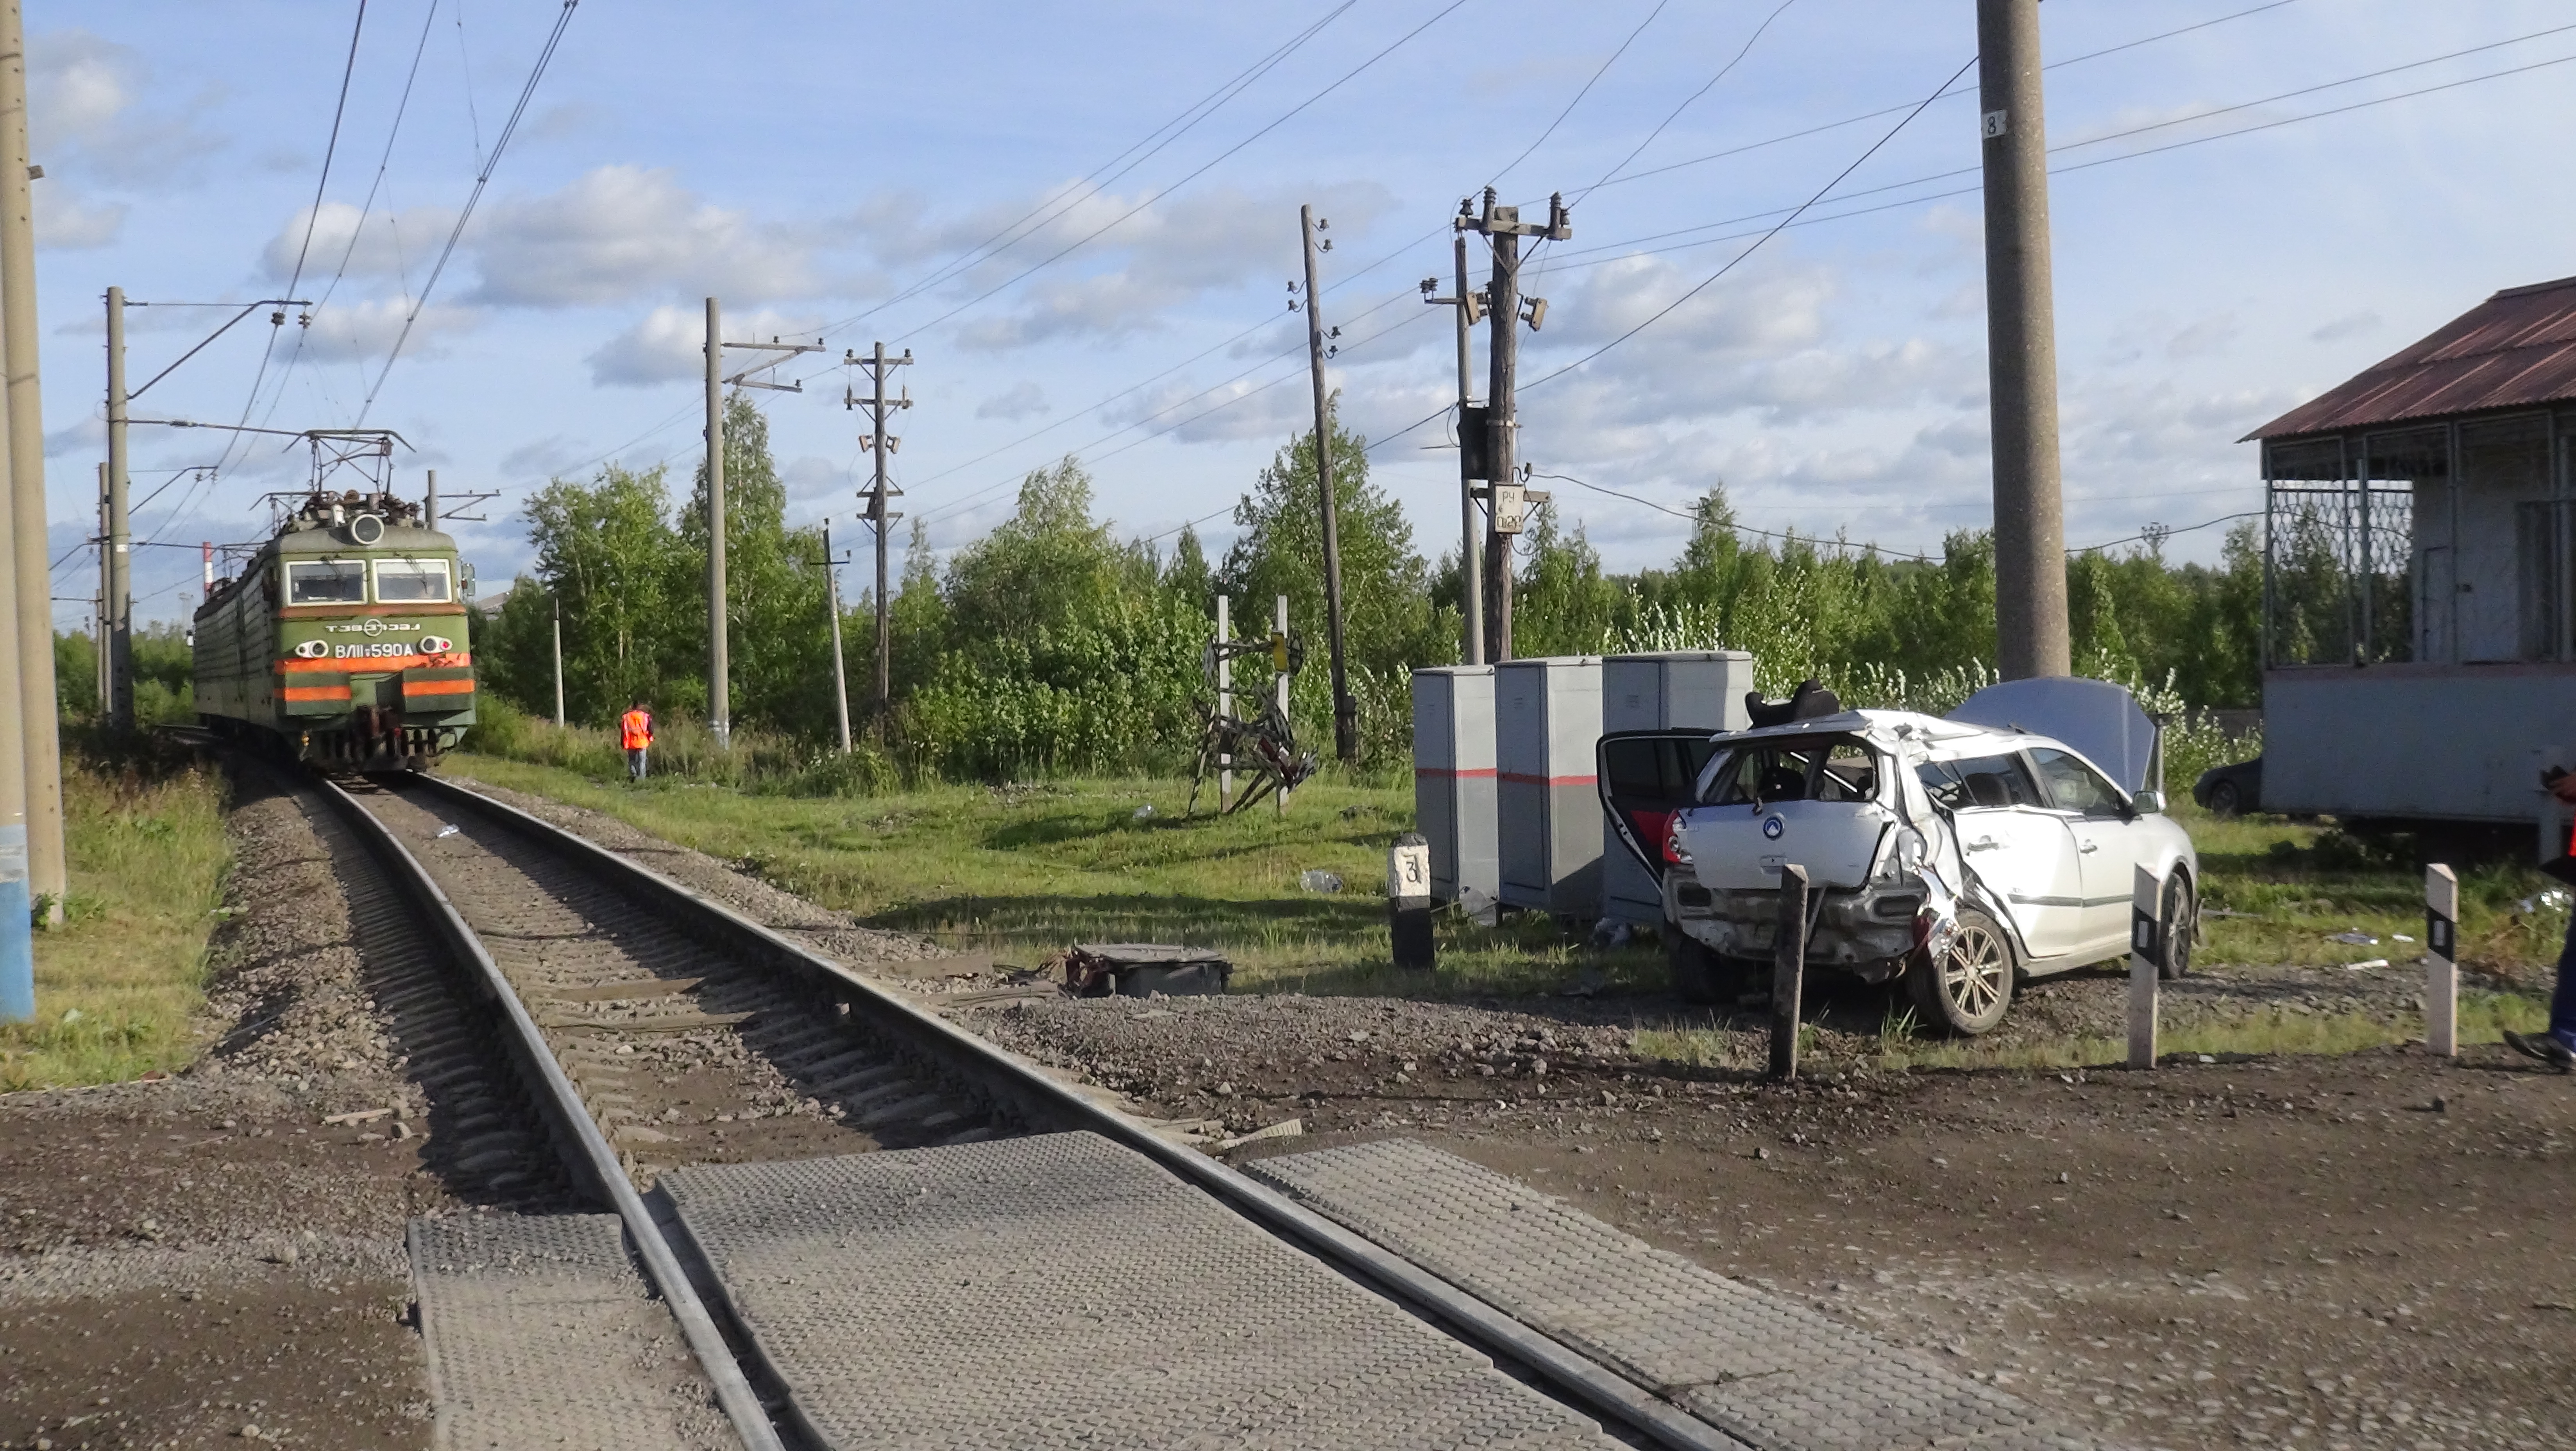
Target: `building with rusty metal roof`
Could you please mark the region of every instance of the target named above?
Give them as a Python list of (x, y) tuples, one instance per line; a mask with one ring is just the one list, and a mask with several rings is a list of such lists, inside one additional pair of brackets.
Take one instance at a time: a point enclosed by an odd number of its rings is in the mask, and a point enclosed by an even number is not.
[(2501, 291), (2433, 333), (2246, 436), (2260, 442), (2266, 497), (2264, 636), (2266, 746), (2261, 797), (2267, 809), (2366, 817), (2541, 821), (2557, 854), (2556, 809), (2537, 786), (2544, 765), (2576, 766), (2576, 532), (2570, 457), (2576, 457), (2576, 277)]

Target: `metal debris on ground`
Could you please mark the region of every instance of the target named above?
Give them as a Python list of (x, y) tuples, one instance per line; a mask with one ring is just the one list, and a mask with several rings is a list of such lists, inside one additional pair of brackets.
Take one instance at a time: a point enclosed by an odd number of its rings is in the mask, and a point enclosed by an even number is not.
[(436, 838), (444, 838), (459, 834), (461, 830), (459, 826), (452, 824), (443, 824), (435, 834)]
[[(1192, 704), (1200, 719), (1192, 788), (1185, 815), (1193, 815), (1202, 786), (1227, 769), (1244, 777), (1235, 799), (1227, 803), (1219, 792), (1220, 814), (1234, 814), (1275, 791), (1289, 790), (1311, 777), (1318, 763), (1314, 753), (1300, 751), (1290, 722), (1274, 691), (1258, 687), (1218, 691), (1219, 665), (1238, 659), (1265, 658), (1276, 675), (1294, 676), (1302, 667), (1305, 647), (1294, 635), (1275, 633), (1264, 640), (1211, 641), (1201, 655), (1206, 696)], [(1261, 710), (1247, 719), (1233, 713), (1232, 705), (1259, 701)]]
[(1211, 950), (1159, 944), (1081, 944), (1049, 958), (1047, 966), (1060, 969), (1066, 990), (1076, 996), (1212, 995), (1224, 993), (1232, 971), (1231, 962)]
[(2377, 945), (2378, 937), (2355, 930), (2348, 930), (2328, 935), (2328, 941), (2349, 945), (2366, 946)]
[(1300, 889), (1310, 892), (1330, 894), (1340, 892), (1343, 888), (1343, 879), (1336, 873), (1321, 869), (1307, 869), (1300, 874)]

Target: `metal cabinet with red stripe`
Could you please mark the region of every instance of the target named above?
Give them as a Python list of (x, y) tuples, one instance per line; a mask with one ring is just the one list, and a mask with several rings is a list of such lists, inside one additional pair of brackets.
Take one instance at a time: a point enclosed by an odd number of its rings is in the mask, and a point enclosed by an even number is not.
[(1499, 898), (1494, 709), (1495, 666), (1422, 667), (1411, 674), (1417, 828), (1429, 844), (1434, 899), (1460, 903), (1472, 915), (1486, 918)]
[[(1676, 651), (1611, 656), (1602, 663), (1602, 734), (1704, 728), (1712, 734), (1747, 729), (1751, 724), (1744, 698), (1754, 687), (1754, 657), (1744, 651)], [(1602, 915), (1637, 924), (1660, 925), (1664, 912), (1662, 884), (1637, 858), (1609, 836), (1618, 828), (1605, 819)], [(1660, 849), (1660, 835), (1647, 846)]]
[(1573, 922), (1595, 919), (1601, 914), (1602, 809), (1597, 795), (1595, 751), (1603, 726), (1602, 661), (1596, 656), (1517, 659), (1495, 666), (1495, 737), (1500, 898), (1506, 906), (1542, 911)]

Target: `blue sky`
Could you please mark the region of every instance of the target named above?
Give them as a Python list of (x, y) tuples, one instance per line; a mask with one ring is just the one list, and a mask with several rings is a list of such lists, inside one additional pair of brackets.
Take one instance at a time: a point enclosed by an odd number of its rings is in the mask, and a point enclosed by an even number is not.
[[(369, 0), (321, 209), (313, 209), (356, 9), (349, 3), (34, 3), (29, 6), (46, 415), (58, 595), (89, 595), (105, 286), (160, 304), (281, 296), (301, 251), (311, 329), (246, 321), (147, 394), (137, 416), (401, 431), (403, 487), (498, 491), (487, 525), (457, 526), (490, 581), (526, 557), (512, 509), (550, 476), (669, 460), (678, 491), (697, 460), (701, 299), (723, 296), (732, 337), (825, 336), (831, 360), (880, 339), (915, 353), (896, 475), (942, 551), (996, 523), (1021, 472), (1078, 453), (1123, 534), (1156, 536), (1224, 507), (1309, 416), (1300, 319), (1285, 310), (1302, 202), (1331, 220), (1324, 317), (1344, 329), (1331, 377), (1428, 555), (1455, 547), (1457, 483), (1441, 420), (1395, 436), (1455, 395), (1450, 321), (1413, 289), (1452, 270), (1445, 218), (1488, 180), (1522, 204), (1575, 197), (1574, 239), (1545, 248), (1525, 276), (1551, 309), (1522, 352), (1525, 381), (1577, 360), (1730, 269), (1642, 332), (1523, 396), (1525, 459), (1669, 508), (1723, 479), (1747, 523), (1924, 550), (1989, 515), (1974, 77), (1898, 131), (1802, 221), (1738, 260), (1757, 234), (1859, 157), (1973, 55), (1970, 0), (1360, 1), (1293, 4), (581, 5), (427, 303), (420, 291), (558, 13), (535, 0)], [(2498, 288), (2566, 275), (2574, 196), (2555, 180), (2576, 86), (2576, 2), (2432, 7), (2400, 0), (2050, 0), (2043, 13), (2054, 146), (2056, 271), (2070, 543), (2213, 519), (2260, 503), (2245, 430), (2391, 352)], [(305, 461), (270, 437), (236, 446), (211, 482), (168, 471), (226, 456), (220, 434), (137, 427), (133, 468), (139, 537), (189, 544), (257, 537), (261, 494), (301, 483)], [(798, 518), (850, 520), (863, 459), (838, 367), (807, 359), (805, 393), (761, 395)], [(1668, 560), (1684, 524), (1648, 505), (1556, 482), (1557, 503), (1620, 569)], [(161, 305), (130, 314), (129, 370), (140, 384), (229, 314)], [(179, 619), (196, 602), (194, 549), (139, 552), (140, 613)], [(2213, 555), (2214, 527), (2174, 537), (2174, 555)], [(1198, 525), (1214, 551), (1232, 534), (1223, 515)], [(1016, 243), (978, 250), (1035, 210)]]

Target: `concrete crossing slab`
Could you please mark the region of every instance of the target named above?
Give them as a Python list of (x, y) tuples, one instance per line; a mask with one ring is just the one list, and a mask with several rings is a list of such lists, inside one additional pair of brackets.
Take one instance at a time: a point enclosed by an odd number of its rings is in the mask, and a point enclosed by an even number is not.
[(543, 1447), (555, 1451), (739, 1451), (740, 1443), (726, 1424), (665, 1308), (652, 1297), (631, 1259), (616, 1215), (494, 1215), (412, 1220), (408, 1243), (435, 1408), (433, 1443), (442, 1451), (496, 1451)]
[(669, 1172), (659, 1182), (816, 1439), (838, 1451), (895, 1447), (1610, 1448), (1594, 1423), (1502, 1374), (1481, 1356), (1231, 1213), (1134, 1152), (1090, 1133), (1058, 1134), (803, 1161), (693, 1167)]
[(2058, 1426), (2026, 1403), (1796, 1303), (1740, 1284), (1636, 1238), (1491, 1170), (1416, 1141), (1393, 1139), (1261, 1160), (1248, 1173), (1762, 1451), (1892, 1451), (1912, 1447), (2079, 1451), (2098, 1444)]

